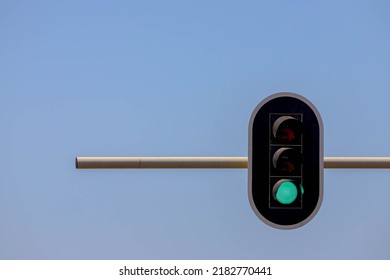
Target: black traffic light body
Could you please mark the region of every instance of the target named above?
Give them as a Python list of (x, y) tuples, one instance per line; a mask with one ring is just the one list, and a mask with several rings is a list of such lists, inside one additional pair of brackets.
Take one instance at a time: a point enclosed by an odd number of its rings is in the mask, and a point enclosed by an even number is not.
[(257, 216), (268, 225), (281, 229), (292, 229), (302, 226), (312, 219), (321, 206), (323, 195), (323, 127), (321, 118), (319, 113), (312, 103), (303, 97), (293, 93), (278, 93), (268, 97), (257, 106), (251, 116), (249, 127), (248, 183), (249, 187), (249, 199), (252, 207)]

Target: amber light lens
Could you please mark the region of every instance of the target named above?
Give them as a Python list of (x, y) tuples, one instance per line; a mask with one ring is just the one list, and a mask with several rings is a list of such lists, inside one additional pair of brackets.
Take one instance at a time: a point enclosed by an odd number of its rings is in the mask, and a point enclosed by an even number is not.
[(302, 156), (299, 150), (295, 148), (283, 147), (284, 148), (279, 148), (274, 154), (272, 160), (273, 167), (274, 167), (277, 172), (280, 172), (284, 174), (288, 174), (292, 175), (295, 173), (297, 173), (301, 171)]

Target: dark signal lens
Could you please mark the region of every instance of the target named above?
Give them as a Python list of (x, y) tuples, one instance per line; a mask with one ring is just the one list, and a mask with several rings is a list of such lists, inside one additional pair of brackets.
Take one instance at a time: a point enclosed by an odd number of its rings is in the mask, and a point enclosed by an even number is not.
[(274, 123), (272, 128), (273, 136), (276, 141), (280, 143), (289, 143), (291, 144), (300, 143), (303, 129), (303, 126), (301, 121), (293, 117), (289, 116), (282, 116), (277, 119)]
[(301, 170), (302, 156), (299, 150), (298, 150), (294, 148), (290, 148), (282, 147), (284, 148), (279, 148), (274, 154), (272, 160), (272, 164), (275, 170), (281, 173), (286, 174), (294, 175), (295, 174), (299, 174)]
[(294, 131), (291, 128), (287, 127), (281, 127), (278, 131), (277, 136), (276, 134), (276, 139), (279, 141), (287, 142), (291, 142), (295, 140), (296, 139), (296, 135)]

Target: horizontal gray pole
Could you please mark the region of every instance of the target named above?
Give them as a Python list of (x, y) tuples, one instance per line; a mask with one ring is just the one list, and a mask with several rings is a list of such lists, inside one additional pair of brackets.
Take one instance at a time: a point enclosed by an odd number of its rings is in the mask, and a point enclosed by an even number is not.
[[(76, 169), (102, 169), (125, 168), (248, 168), (248, 157), (76, 157)], [(390, 168), (390, 157), (324, 157), (324, 168)]]
[(324, 157), (324, 168), (390, 168), (390, 157)]

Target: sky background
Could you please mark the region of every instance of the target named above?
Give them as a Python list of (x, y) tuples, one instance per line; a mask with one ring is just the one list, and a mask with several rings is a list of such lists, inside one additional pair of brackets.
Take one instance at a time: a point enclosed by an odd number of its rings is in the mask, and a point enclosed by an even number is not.
[(326, 169), (324, 175), (324, 200), (320, 210), (313, 220), (301, 228), (287, 231), (271, 228), (259, 220), (250, 207), (247, 194), (247, 169), (219, 170), (75, 170), (75, 156), (248, 156), (248, 120), (255, 106), (268, 95), (282, 91), (295, 92), (308, 98), (321, 113), (324, 125), (324, 156), (390, 156), (389, 102), (390, 97), (390, 5), (388, 1), (256, 1), (3, 1), (0, 7), (0, 259), (390, 259), (390, 170), (354, 170)]

